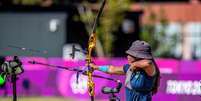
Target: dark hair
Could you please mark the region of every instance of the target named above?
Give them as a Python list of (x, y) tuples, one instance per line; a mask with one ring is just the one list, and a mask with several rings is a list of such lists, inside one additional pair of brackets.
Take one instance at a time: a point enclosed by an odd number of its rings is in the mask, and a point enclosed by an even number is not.
[(160, 85), (160, 80), (161, 76), (160, 75), (160, 71), (154, 59), (152, 59), (153, 62), (156, 68), (155, 67), (156, 71), (156, 76), (155, 74), (156, 77), (153, 88), (152, 89), (152, 95), (156, 94), (158, 91), (158, 89)]

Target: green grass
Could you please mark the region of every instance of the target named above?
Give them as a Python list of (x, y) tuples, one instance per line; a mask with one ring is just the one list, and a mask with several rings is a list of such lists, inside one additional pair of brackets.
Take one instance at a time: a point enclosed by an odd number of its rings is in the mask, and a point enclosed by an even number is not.
[[(60, 97), (41, 97), (35, 96), (37, 97), (19, 97), (18, 96), (17, 101), (91, 101), (89, 100), (81, 100), (83, 99), (77, 100), (71, 99)], [(12, 97), (0, 97), (0, 101), (13, 101)]]

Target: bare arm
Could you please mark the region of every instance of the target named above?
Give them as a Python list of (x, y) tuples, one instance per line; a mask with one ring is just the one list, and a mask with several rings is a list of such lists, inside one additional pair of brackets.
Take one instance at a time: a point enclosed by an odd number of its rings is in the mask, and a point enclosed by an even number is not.
[[(121, 75), (125, 74), (123, 68), (123, 66), (114, 66), (110, 65), (108, 71), (104, 73), (113, 74)], [(99, 69), (98, 70), (99, 66), (97, 66), (94, 64), (90, 64), (90, 65), (93, 69), (101, 71)]]
[(131, 64), (131, 66), (133, 69), (138, 68), (143, 68), (144, 69), (151, 66), (152, 65), (152, 61), (150, 60), (138, 60), (140, 61), (136, 61)]
[(152, 62), (151, 60), (138, 60), (140, 61), (136, 61), (131, 64), (131, 68), (134, 69), (141, 69), (145, 70), (145, 71), (149, 76), (153, 76), (155, 73), (155, 67)]
[(123, 68), (123, 66), (109, 66), (109, 69), (107, 73), (112, 74), (122, 75), (125, 74)]

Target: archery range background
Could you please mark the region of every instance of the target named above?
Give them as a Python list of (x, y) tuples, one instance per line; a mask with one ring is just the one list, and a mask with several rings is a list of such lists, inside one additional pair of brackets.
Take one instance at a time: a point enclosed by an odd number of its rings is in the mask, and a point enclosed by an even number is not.
[[(22, 66), (24, 66), (25, 72), (21, 75), (17, 83), (18, 87), (17, 86), (18, 96), (22, 97), (31, 96), (29, 97), (37, 96), (41, 96), (48, 97), (46, 96), (55, 97), (53, 96), (62, 97), (69, 99), (79, 100), (81, 101), (89, 99), (87, 91), (87, 77), (80, 74), (79, 82), (77, 85), (76, 80), (76, 73), (74, 72), (57, 69), (52, 67), (37, 65), (28, 64), (27, 61), (36, 60), (41, 62), (60, 66), (60, 65), (72, 68), (78, 67), (82, 67), (85, 63), (85, 61), (64, 61), (58, 58), (48, 58), (31, 57), (33, 58), (27, 57), (21, 57), (22, 63), (27, 63)], [(180, 61), (172, 59), (157, 59), (156, 61), (160, 68), (162, 74), (161, 77), (161, 82), (159, 92), (153, 98), (154, 101), (162, 100), (165, 101), (187, 101), (191, 100), (198, 101), (200, 98), (200, 78), (201, 68), (197, 68), (201, 66), (201, 61)], [(110, 96), (107, 94), (102, 94), (100, 89), (104, 86), (114, 87), (117, 85), (115, 82), (102, 79), (98, 78), (93, 78), (94, 82), (96, 83), (95, 88), (96, 95), (95, 98), (97, 100), (101, 100), (105, 101)], [(104, 58), (102, 59), (95, 59), (94, 62), (98, 65), (114, 65), (119, 66), (125, 64), (127, 60), (125, 58), (121, 58), (111, 59)], [(118, 79), (124, 82), (126, 76), (118, 76), (105, 74), (101, 72), (93, 72), (97, 75), (102, 75), (106, 77), (110, 77)], [(11, 86), (9, 83), (6, 85), (6, 89), (2, 89), (0, 92), (1, 96), (5, 94), (11, 96), (12, 94)], [(120, 97), (122, 101), (124, 101), (125, 97), (124, 87), (123, 85), (119, 94), (115, 94)], [(185, 68), (191, 66), (196, 67), (190, 70)]]
[[(46, 8), (42, 7), (24, 7), (5, 5), (1, 5), (0, 14), (0, 55), (5, 56), (9, 56), (18, 55), (23, 62), (23, 65), (26, 71), (20, 77), (18, 81), (18, 101), (39, 101), (43, 100), (56, 101), (88, 101), (88, 94), (86, 90), (86, 86), (82, 86), (74, 84), (74, 73), (39, 65), (32, 65), (27, 63), (28, 61), (33, 60), (56, 65), (66, 66), (74, 68), (85, 65), (85, 62), (83, 61), (84, 55), (80, 53), (76, 53), (74, 61), (69, 54), (72, 52), (72, 44), (76, 44), (80, 48), (84, 50), (87, 45), (88, 35), (83, 23), (73, 17), (79, 13), (73, 5)], [(175, 42), (176, 47), (169, 46), (173, 50), (166, 54), (173, 53), (172, 57), (156, 57), (157, 62), (162, 73), (161, 85), (158, 93), (153, 97), (154, 101), (163, 101), (167, 100), (176, 101), (199, 101), (201, 93), (200, 85), (201, 75), (201, 46), (200, 48), (201, 40), (201, 17), (200, 13), (201, 7), (199, 0), (166, 0), (153, 2), (146, 0), (150, 7), (142, 11), (142, 8), (147, 4), (137, 0), (137, 3), (131, 6), (131, 11), (127, 12), (126, 19), (129, 23), (124, 23), (115, 34), (117, 39), (114, 43), (114, 57), (108, 58), (106, 57), (94, 59), (97, 64), (102, 65), (110, 64), (119, 65), (126, 63), (125, 53), (124, 52), (128, 47), (132, 41), (140, 39), (140, 33), (142, 30), (143, 23), (149, 22), (148, 17), (150, 12), (156, 12), (156, 17), (160, 17), (157, 13), (159, 13), (162, 7), (165, 12), (165, 16), (169, 21), (165, 31), (167, 35), (167, 38), (161, 46), (175, 41), (170, 36), (177, 32), (176, 37), (179, 42)], [(103, 101), (107, 100), (109, 95), (102, 94), (100, 90), (103, 85), (115, 86), (115, 83), (104, 80), (96, 79), (96, 95), (95, 99)], [(5, 88), (0, 88), (0, 101), (11, 101), (12, 97), (11, 85), (8, 81)], [(31, 48), (36, 50), (27, 51), (23, 51), (14, 46)], [(152, 27), (156, 28), (160, 32), (161, 25), (156, 21)], [(122, 83), (124, 82), (124, 76), (119, 77), (110, 75), (100, 74), (110, 77), (121, 79)], [(123, 101), (124, 97), (124, 89), (123, 86), (119, 95)], [(131, 25), (134, 30), (122, 29), (127, 28)], [(182, 46), (183, 42), (187, 42), (187, 47)], [(187, 33), (186, 36), (181, 33)], [(162, 47), (165, 49), (168, 47)], [(80, 80), (84, 81), (85, 79)]]

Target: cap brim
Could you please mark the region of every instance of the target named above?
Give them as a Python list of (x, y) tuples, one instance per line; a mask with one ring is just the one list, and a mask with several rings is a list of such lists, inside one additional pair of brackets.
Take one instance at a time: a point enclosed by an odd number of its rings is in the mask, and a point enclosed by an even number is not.
[(128, 50), (127, 49), (126, 53), (134, 57), (146, 59), (152, 59), (154, 57), (150, 54), (143, 54), (138, 52), (138, 53), (134, 51)]

